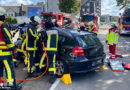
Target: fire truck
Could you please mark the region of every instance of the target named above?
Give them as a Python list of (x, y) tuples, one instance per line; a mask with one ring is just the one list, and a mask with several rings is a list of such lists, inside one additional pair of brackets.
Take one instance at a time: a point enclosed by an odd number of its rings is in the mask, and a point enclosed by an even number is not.
[[(44, 25), (47, 20), (51, 20), (50, 21), (54, 19), (56, 19), (57, 23), (59, 26), (60, 27), (61, 27), (65, 24), (63, 23), (69, 23), (70, 21), (71, 15), (70, 14), (62, 13), (55, 13), (49, 12), (51, 13), (42, 13), (41, 16), (43, 27), (44, 29)], [(66, 20), (68, 22), (63, 22)]]
[(99, 29), (100, 15), (96, 14), (92, 14), (86, 13), (82, 15), (80, 21), (81, 22), (85, 24), (86, 25), (88, 25), (89, 22), (93, 22), (96, 27), (96, 29)]
[(123, 15), (122, 13), (119, 19), (119, 24), (118, 29), (119, 27), (119, 33), (122, 34), (130, 34), (130, 8), (128, 8), (124, 10)]

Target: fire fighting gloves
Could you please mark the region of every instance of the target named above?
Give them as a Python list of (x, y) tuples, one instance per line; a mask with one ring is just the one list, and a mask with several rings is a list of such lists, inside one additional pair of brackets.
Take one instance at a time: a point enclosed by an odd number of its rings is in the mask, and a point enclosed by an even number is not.
[(108, 44), (108, 40), (106, 40), (105, 43)]
[(116, 44), (113, 44), (113, 46), (116, 46)]

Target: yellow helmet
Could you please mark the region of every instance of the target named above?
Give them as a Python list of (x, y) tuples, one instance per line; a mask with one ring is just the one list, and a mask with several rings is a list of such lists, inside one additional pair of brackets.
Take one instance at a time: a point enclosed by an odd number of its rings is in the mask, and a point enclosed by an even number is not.
[(24, 21), (22, 20), (18, 20), (18, 25), (23, 24), (24, 24)]
[(94, 25), (94, 23), (93, 22), (89, 22), (88, 25)]

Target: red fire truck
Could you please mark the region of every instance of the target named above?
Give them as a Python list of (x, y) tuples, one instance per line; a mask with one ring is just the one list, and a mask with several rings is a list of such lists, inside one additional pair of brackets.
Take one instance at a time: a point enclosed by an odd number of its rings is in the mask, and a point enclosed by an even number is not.
[(100, 15), (96, 14), (92, 14), (86, 13), (82, 16), (81, 15), (81, 19), (80, 22), (85, 23), (83, 24), (88, 25), (89, 22), (93, 22), (97, 29), (99, 28)]
[(62, 13), (42, 13), (41, 16), (43, 27), (45, 23), (48, 19), (49, 20), (51, 21), (52, 19), (56, 19), (57, 23), (59, 26), (60, 27), (62, 27), (64, 24), (64, 20), (67, 20), (69, 23), (69, 21), (71, 17), (71, 15), (70, 14)]
[(129, 8), (125, 10), (124, 11), (124, 12), (119, 19), (119, 28), (118, 26), (120, 34), (130, 34), (130, 8)]

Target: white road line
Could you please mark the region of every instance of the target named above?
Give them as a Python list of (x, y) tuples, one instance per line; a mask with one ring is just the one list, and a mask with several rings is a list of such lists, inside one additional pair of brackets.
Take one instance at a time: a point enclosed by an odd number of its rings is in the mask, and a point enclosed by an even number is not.
[(60, 82), (60, 79), (56, 79), (56, 80), (49, 89), (50, 90), (55, 90), (55, 89)]

